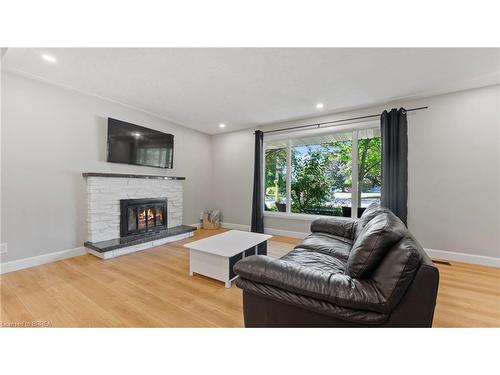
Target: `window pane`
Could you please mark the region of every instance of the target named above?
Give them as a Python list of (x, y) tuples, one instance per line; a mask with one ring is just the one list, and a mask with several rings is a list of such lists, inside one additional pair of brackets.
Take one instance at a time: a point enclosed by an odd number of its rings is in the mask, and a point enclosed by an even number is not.
[(301, 213), (334, 216), (348, 216), (351, 204), (351, 191), (352, 181), (351, 177), (352, 163), (352, 132), (316, 136), (302, 139), (296, 139), (292, 141), (292, 171), (291, 192), (292, 204), (291, 211), (295, 213)]
[(372, 128), (358, 131), (358, 200), (360, 208), (358, 211), (358, 218), (364, 209), (374, 202), (380, 203), (381, 183), (381, 141), (379, 128)]
[(272, 145), (265, 150), (265, 210), (270, 211), (275, 211), (286, 212), (286, 145), (285, 148), (282, 144), (277, 147)]

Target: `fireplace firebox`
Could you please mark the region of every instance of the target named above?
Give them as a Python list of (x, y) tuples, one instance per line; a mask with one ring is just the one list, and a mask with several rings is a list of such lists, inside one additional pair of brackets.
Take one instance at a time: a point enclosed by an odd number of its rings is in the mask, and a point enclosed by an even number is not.
[(120, 236), (123, 237), (140, 234), (148, 232), (154, 232), (167, 229), (167, 198), (155, 198), (151, 199), (126, 199), (120, 200), (121, 213), (120, 228)]

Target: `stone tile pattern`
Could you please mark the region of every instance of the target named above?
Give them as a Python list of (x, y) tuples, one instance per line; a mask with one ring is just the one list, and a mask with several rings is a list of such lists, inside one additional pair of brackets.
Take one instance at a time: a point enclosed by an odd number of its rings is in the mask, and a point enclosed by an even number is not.
[(92, 177), (87, 177), (88, 204), (88, 215), (87, 219), (88, 227), (88, 241), (93, 242), (104, 241), (120, 237), (120, 199), (133, 199), (166, 197), (168, 200), (168, 209), (167, 224), (169, 228), (181, 225), (183, 220), (183, 180), (177, 180), (149, 179), (133, 178)]

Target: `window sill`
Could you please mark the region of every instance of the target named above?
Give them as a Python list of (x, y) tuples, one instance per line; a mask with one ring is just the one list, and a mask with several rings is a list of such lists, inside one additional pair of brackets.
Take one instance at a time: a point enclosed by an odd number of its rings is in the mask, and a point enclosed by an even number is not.
[[(268, 211), (264, 211), (264, 217), (277, 218), (281, 219), (294, 220), (308, 221), (312, 221), (318, 218), (331, 218), (334, 216), (318, 215), (310, 214), (292, 213), (278, 212)], [(334, 217), (338, 217), (340, 216), (336, 216)]]

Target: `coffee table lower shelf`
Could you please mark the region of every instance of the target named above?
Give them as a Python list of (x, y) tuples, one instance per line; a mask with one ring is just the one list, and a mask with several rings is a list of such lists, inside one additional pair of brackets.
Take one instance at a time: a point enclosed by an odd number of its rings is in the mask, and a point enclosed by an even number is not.
[(247, 256), (253, 255), (257, 254), (258, 244), (252, 248), (230, 257), (223, 256), (196, 250), (190, 248), (189, 265), (189, 273), (191, 277), (196, 273), (205, 276), (224, 282), (226, 288), (230, 288), (233, 280), (234, 280), (238, 277), (233, 270), (235, 263)]

